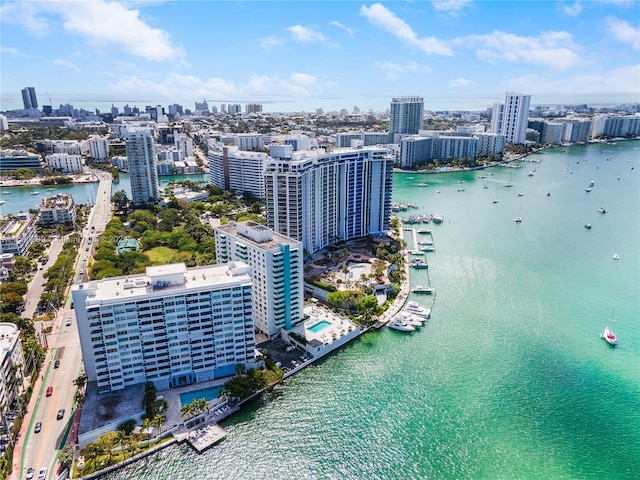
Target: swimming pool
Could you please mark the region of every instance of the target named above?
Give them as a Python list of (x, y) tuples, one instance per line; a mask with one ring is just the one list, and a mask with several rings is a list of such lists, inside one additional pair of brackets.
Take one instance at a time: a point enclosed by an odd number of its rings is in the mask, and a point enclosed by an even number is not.
[(331, 325), (331, 323), (325, 320), (321, 320), (310, 327), (308, 327), (308, 330), (314, 333), (316, 333), (327, 327)]
[(218, 398), (223, 387), (221, 386), (217, 386), (204, 389), (189, 392), (185, 392), (180, 394), (180, 399), (182, 406), (191, 403), (195, 399), (205, 398), (205, 400), (210, 401)]

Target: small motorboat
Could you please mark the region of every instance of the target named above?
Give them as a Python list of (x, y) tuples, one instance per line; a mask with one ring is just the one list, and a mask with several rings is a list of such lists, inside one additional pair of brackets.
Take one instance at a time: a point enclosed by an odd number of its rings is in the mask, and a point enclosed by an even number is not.
[(519, 224), (522, 223), (522, 218), (519, 216), (514, 219), (515, 223)]
[(585, 189), (585, 192), (590, 192), (593, 190), (591, 189), (593, 188), (589, 187)]
[(598, 212), (602, 214), (606, 214), (607, 212), (607, 210), (605, 208), (601, 207), (599, 209), (598, 207)]
[(586, 225), (585, 223), (585, 227), (586, 229), (590, 229), (592, 228), (591, 224), (587, 223)]
[(418, 232), (416, 233), (423, 234), (430, 234), (433, 232), (429, 229), (420, 229), (416, 231)]
[(546, 196), (549, 197), (551, 196), (551, 193), (549, 192), (547, 192)]
[(612, 346), (616, 346), (617, 344), (617, 338), (615, 334), (608, 328), (610, 327), (605, 327), (604, 331), (602, 332), (600, 336)]
[(434, 289), (430, 287), (425, 287), (420, 285), (416, 285), (411, 291), (416, 294), (430, 294), (434, 293)]
[(415, 259), (410, 262), (410, 266), (413, 268), (421, 269), (425, 269), (428, 268), (428, 264), (421, 259)]
[(29, 193), (32, 195), (38, 195), (41, 193), (38, 191), (34, 191)]
[(614, 261), (617, 261), (615, 262), (619, 261), (620, 258), (618, 254), (614, 254), (613, 257)]

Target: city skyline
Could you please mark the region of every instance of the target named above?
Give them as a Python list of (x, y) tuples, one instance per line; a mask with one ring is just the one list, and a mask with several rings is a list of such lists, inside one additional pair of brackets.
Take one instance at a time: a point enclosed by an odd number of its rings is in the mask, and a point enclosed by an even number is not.
[[(111, 2), (94, 0), (87, 2), (3, 1), (0, 7), (2, 76), (1, 110), (22, 108), (21, 90), (26, 86), (34, 86), (41, 105), (75, 104), (82, 107), (133, 106), (179, 103), (192, 110), (195, 102), (206, 98), (210, 105), (222, 103), (262, 103), (266, 112), (353, 109), (385, 111), (392, 96), (415, 95), (425, 97), (425, 109), (477, 110), (490, 107), (509, 91), (531, 94), (533, 104), (578, 103), (638, 103), (640, 78), (638, 3), (621, 1), (561, 2), (500, 2), (463, 0), (428, 2)], [(195, 20), (209, 17), (208, 26), (194, 25)]]

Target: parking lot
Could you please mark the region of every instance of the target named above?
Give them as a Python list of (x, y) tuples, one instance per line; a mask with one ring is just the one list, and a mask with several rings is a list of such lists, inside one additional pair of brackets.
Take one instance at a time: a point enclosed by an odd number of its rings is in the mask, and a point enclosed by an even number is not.
[(276, 364), (280, 363), (280, 367), (286, 372), (298, 365), (311, 358), (312, 357), (305, 352), (297, 348), (287, 352), (287, 349), (290, 345), (283, 340), (279, 338), (277, 339), (264, 342), (257, 345), (258, 349), (261, 350), (266, 349), (268, 354)]

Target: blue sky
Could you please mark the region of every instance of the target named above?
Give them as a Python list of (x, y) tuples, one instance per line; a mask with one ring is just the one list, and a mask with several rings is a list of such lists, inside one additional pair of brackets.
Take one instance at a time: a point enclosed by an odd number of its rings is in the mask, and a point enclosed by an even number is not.
[(24, 86), (35, 86), (40, 105), (69, 103), (86, 108), (131, 105), (180, 104), (193, 109), (195, 100), (207, 99), (210, 104), (260, 102), (266, 111), (303, 111), (345, 109), (386, 110), (393, 95), (423, 95), (426, 109), (481, 109), (503, 100), (506, 91), (532, 94), (532, 104), (640, 102), (640, 3), (633, 1), (489, 1), (467, 0), (370, 2), (354, 1), (108, 1), (104, 0), (64, 1), (1, 1), (0, 6), (1, 91), (0, 110), (22, 107), (20, 91)]

